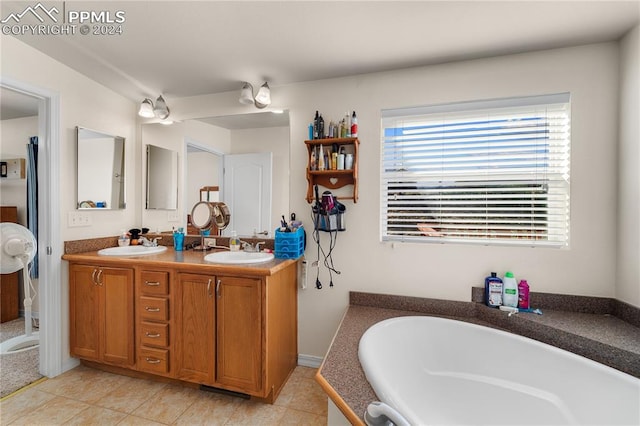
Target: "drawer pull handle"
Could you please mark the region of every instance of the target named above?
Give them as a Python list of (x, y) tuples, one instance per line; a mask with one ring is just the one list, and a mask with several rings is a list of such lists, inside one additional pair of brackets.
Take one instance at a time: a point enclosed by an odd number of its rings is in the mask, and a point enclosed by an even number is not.
[(153, 358), (147, 357), (146, 360), (149, 364), (158, 364), (162, 361), (161, 360)]
[(160, 333), (153, 333), (153, 334), (149, 332), (147, 332), (145, 333), (146, 337), (152, 338), (156, 338), (160, 337)]
[(160, 284), (160, 282), (156, 281), (155, 282), (149, 281), (145, 281), (145, 285), (150, 286), (159, 286)]
[(145, 310), (148, 312), (159, 312), (160, 310), (160, 308), (155, 307), (151, 307), (147, 306), (146, 308), (145, 306)]

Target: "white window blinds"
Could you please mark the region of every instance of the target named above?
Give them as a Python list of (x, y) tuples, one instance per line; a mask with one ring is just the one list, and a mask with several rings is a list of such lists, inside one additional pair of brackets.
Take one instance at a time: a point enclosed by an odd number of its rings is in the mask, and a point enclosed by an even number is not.
[(397, 110), (382, 111), (381, 229), (383, 241), (429, 241), (566, 247), (569, 239), (569, 194), (570, 114), (569, 93), (533, 97), (465, 103)]

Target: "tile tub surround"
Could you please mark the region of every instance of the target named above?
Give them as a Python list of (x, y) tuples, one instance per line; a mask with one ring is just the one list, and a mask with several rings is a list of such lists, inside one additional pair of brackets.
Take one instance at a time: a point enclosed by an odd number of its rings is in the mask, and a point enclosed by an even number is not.
[[(584, 300), (579, 296), (545, 295), (538, 293), (532, 293), (533, 306), (543, 309), (543, 315), (520, 313), (509, 317), (508, 313), (486, 306), (479, 302), (462, 302), (356, 292), (350, 292), (350, 303), (321, 366), (316, 375), (316, 380), (348, 419), (354, 424), (364, 424), (363, 415), (368, 403), (378, 399), (366, 378), (358, 359), (358, 347), (361, 336), (371, 325), (389, 318), (414, 315), (440, 316), (474, 323), (513, 332), (559, 347), (621, 370), (640, 378), (640, 328), (615, 316), (619, 302), (611, 299), (599, 300)], [(472, 300), (482, 300), (483, 294), (482, 289), (472, 288)], [(542, 306), (567, 307), (574, 306), (574, 311), (560, 311)], [(636, 308), (627, 306), (628, 314), (633, 319)]]

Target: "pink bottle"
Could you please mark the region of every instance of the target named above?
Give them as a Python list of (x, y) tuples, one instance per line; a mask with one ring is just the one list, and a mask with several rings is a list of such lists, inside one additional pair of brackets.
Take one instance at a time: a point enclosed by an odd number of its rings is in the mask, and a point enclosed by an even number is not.
[(529, 290), (529, 286), (526, 280), (521, 280), (518, 285), (518, 308), (526, 309), (530, 309)]

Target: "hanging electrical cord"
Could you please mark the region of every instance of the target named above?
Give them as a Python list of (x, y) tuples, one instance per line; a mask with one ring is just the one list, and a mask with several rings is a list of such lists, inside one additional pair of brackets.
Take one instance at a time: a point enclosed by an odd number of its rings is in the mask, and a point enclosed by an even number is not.
[[(320, 259), (322, 254), (322, 264), (328, 269), (330, 277), (330, 287), (333, 287), (333, 273), (339, 275), (342, 271), (337, 270), (334, 265), (332, 254), (337, 242), (337, 237), (338, 231), (323, 231), (328, 233), (330, 237), (329, 244), (329, 248), (326, 253), (321, 244), (320, 237), (320, 218), (323, 216), (313, 211), (312, 210), (312, 219), (314, 222), (314, 230), (312, 234), (314, 242), (316, 243), (317, 249), (317, 258), (316, 263), (318, 267), (316, 277), (316, 288), (321, 290), (322, 284), (319, 279), (320, 267)], [(329, 222), (329, 215), (324, 215), (325, 221)]]
[[(323, 192), (323, 200), (321, 204), (320, 200), (318, 186), (315, 184), (315, 203), (311, 210), (312, 220), (314, 224), (313, 237), (317, 247), (317, 259), (315, 263), (317, 267), (316, 278), (316, 288), (321, 290), (322, 284), (319, 278), (320, 270), (320, 260), (321, 254), (323, 259), (323, 265), (328, 269), (330, 278), (330, 287), (333, 287), (333, 273), (340, 275), (340, 271), (335, 268), (332, 255), (337, 242), (338, 225), (336, 213), (340, 210), (344, 211), (344, 206), (336, 201), (332, 194), (328, 191)], [(323, 249), (320, 239), (320, 231), (329, 232), (329, 247), (327, 252)]]
[(317, 247), (317, 258), (315, 262), (317, 266), (316, 275), (316, 288), (321, 290), (322, 285), (319, 279), (320, 265), (319, 263), (320, 259), (320, 253), (322, 249), (321, 247), (319, 235), (319, 222), (320, 214), (314, 214), (312, 210), (312, 216), (314, 220), (314, 225), (313, 238), (316, 243)]

